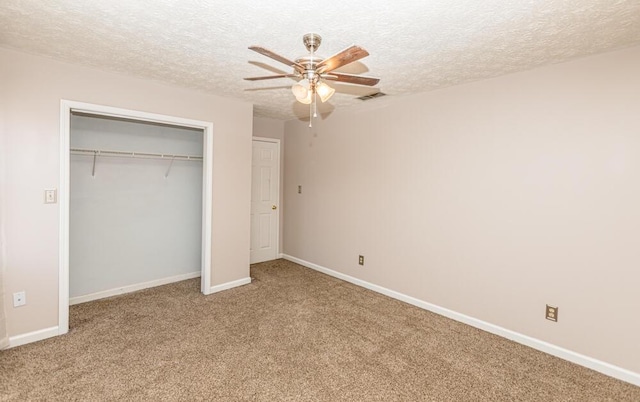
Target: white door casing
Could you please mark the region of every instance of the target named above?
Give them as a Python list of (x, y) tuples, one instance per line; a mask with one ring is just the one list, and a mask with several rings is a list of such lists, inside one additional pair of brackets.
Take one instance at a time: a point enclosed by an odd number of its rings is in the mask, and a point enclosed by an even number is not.
[(280, 140), (254, 137), (253, 142), (252, 165), (251, 217), (250, 263), (262, 262), (276, 259), (278, 254), (279, 218), (279, 196)]

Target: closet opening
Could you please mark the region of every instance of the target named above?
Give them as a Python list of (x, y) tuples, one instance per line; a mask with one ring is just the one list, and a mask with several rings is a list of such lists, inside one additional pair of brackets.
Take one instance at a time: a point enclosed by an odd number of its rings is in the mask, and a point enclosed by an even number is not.
[(210, 294), (211, 260), (211, 221), (212, 123), (67, 101), (61, 101), (61, 184), (59, 201), (61, 205), (61, 260), (59, 334), (68, 332), (68, 306), (192, 278), (201, 277), (201, 293)]

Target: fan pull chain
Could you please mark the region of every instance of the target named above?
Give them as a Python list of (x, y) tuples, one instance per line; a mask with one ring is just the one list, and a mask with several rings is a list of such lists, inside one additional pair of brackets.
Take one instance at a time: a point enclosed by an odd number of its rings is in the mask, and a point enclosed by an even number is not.
[(317, 116), (317, 93), (314, 87), (314, 100), (313, 98), (314, 110), (313, 117), (316, 118)]

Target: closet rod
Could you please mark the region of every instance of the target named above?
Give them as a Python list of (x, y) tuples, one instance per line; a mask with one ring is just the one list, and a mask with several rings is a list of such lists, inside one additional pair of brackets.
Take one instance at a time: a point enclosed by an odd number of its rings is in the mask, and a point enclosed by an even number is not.
[(200, 156), (189, 155), (171, 154), (150, 153), (142, 152), (135, 152), (123, 151), (103, 150), (85, 149), (77, 148), (71, 148), (70, 150), (72, 154), (92, 156), (119, 157), (144, 158), (147, 159), (169, 159), (202, 161), (204, 157)]

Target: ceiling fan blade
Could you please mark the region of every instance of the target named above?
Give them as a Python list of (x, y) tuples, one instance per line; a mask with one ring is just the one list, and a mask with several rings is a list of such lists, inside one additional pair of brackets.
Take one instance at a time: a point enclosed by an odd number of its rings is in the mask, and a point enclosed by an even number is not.
[(358, 46), (353, 45), (332, 56), (325, 59), (317, 65), (318, 72), (322, 73), (331, 71), (342, 66), (353, 62), (365, 57), (370, 54), (364, 49)]
[(271, 58), (282, 63), (294, 68), (299, 71), (304, 71), (304, 66), (298, 63), (288, 59), (262, 47), (256, 46), (250, 46), (249, 49)]
[(375, 86), (381, 79), (370, 77), (353, 75), (349, 74), (332, 72), (327, 74), (322, 74), (322, 78), (329, 80), (348, 83), (360, 85)]
[(244, 80), (253, 81), (262, 80), (273, 79), (289, 77), (293, 78), (297, 78), (298, 76), (294, 74), (279, 74), (281, 75), (266, 76), (256, 77), (252, 77), (244, 78)]

